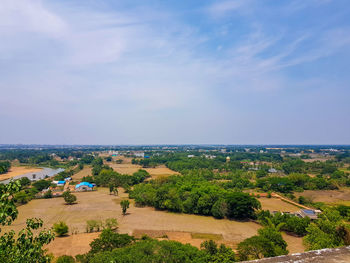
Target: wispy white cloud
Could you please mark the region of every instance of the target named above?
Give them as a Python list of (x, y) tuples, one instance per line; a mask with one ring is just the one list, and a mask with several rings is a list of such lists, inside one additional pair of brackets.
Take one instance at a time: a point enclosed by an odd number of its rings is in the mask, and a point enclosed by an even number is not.
[[(291, 37), (289, 29), (275, 34), (264, 24), (251, 17), (252, 13), (244, 11), (254, 1), (223, 1), (204, 8), (203, 17), (209, 13), (215, 18), (215, 24), (220, 24), (220, 17), (227, 19), (236, 11), (242, 12), (246, 17), (248, 31), (238, 37), (232, 35), (231, 28), (227, 26), (224, 43), (196, 24), (184, 22), (167, 10), (153, 10), (149, 15), (147, 7), (128, 9), (95, 10), (87, 6), (79, 7), (56, 2), (34, 0), (30, 2), (4, 0), (0, 5), (0, 31), (1, 42), (0, 49), (0, 88), (3, 92), (0, 98), (1, 115), (10, 118), (19, 118), (24, 111), (47, 121), (51, 118), (72, 123), (78, 119), (85, 129), (97, 129), (93, 124), (89, 124), (89, 118), (99, 123), (107, 123), (111, 129), (118, 130), (130, 120), (136, 121), (129, 130), (125, 127), (124, 138), (129, 138), (138, 124), (157, 123), (152, 131), (162, 128), (167, 132), (179, 125), (185, 125), (196, 130), (206, 127), (209, 120), (216, 125), (224, 125), (228, 118), (237, 120), (244, 119), (234, 105), (252, 96), (281, 92), (298, 83), (298, 79), (291, 79), (284, 71), (291, 67), (308, 63), (333, 54), (349, 45), (349, 30), (345, 27), (326, 30), (317, 35), (311, 29), (295, 32)], [(303, 80), (301, 86), (316, 85), (320, 82)], [(164, 117), (164, 112), (173, 117)], [(43, 108), (47, 114), (42, 116)], [(191, 125), (191, 119), (196, 121)]]

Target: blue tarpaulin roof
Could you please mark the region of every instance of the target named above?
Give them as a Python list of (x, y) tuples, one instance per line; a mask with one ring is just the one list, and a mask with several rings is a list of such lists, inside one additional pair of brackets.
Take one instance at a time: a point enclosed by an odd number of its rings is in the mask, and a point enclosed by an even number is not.
[(95, 185), (87, 182), (83, 182), (79, 183), (79, 184), (75, 186), (75, 188), (79, 188), (81, 186), (87, 186), (91, 188), (95, 187), (93, 186)]

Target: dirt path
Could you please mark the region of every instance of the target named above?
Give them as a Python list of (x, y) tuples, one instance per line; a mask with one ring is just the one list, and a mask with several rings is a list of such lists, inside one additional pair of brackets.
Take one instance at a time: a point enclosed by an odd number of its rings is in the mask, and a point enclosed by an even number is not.
[(272, 196), (280, 199), (283, 200), (288, 203), (295, 205), (295, 206), (300, 207), (306, 209), (313, 210), (313, 209), (304, 205), (302, 205), (291, 200), (279, 195), (275, 193), (273, 193)]

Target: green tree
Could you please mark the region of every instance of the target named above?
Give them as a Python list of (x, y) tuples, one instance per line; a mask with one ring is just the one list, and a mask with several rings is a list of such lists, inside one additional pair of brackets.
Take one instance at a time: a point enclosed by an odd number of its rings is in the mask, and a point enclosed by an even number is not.
[(63, 196), (66, 203), (66, 204), (71, 205), (75, 203), (77, 199), (78, 198), (74, 195), (70, 193), (69, 193), (67, 194), (66, 194)]
[(50, 198), (54, 197), (53, 196), (52, 192), (53, 191), (49, 190), (48, 191), (44, 193), (43, 197), (47, 199)]
[(337, 210), (328, 208), (329, 209), (325, 209), (321, 215), (319, 215), (319, 219), (312, 223), (307, 227), (307, 234), (304, 238), (304, 242), (308, 249), (309, 250), (315, 250), (325, 248), (332, 248), (341, 246), (345, 245), (349, 245), (349, 231), (347, 226), (342, 222), (342, 218), (340, 214)]
[(246, 260), (259, 259), (265, 257), (271, 257), (288, 254), (287, 243), (283, 239), (281, 233), (279, 232), (284, 223), (281, 223), (276, 226), (273, 223), (270, 218), (266, 218), (267, 226), (263, 228), (258, 230), (258, 235), (247, 239), (242, 242), (238, 245), (239, 256), (241, 260)]
[(122, 211), (123, 215), (126, 215), (126, 212), (129, 207), (130, 203), (129, 200), (123, 200), (120, 202), (121, 208), (122, 206)]
[(105, 229), (104, 229), (98, 238), (93, 240), (90, 244), (91, 249), (91, 253), (96, 253), (104, 251), (111, 251), (115, 248), (119, 248), (124, 247), (134, 242), (135, 238), (126, 234), (119, 234), (114, 232), (109, 228)]
[(118, 228), (118, 224), (117, 219), (113, 218), (107, 218), (105, 221), (105, 227), (114, 230)]
[[(12, 230), (11, 231), (2, 233), (0, 240), (0, 262), (15, 263), (23, 262), (34, 263), (45, 263), (50, 262), (51, 258), (44, 253), (43, 246), (49, 243), (55, 237), (51, 230), (45, 231), (39, 231), (43, 224), (42, 220), (38, 219), (27, 219), (25, 228), (21, 230), (17, 233)], [(12, 181), (7, 184), (0, 184), (0, 226), (10, 225), (17, 218), (18, 212), (14, 202), (14, 196), (21, 188), (19, 181), (14, 182)], [(0, 227), (0, 233), (2, 230)]]
[(216, 201), (212, 207), (211, 212), (212, 215), (216, 218), (224, 218), (227, 214), (227, 204), (225, 200), (224, 199), (220, 199)]
[(54, 232), (58, 235), (56, 236), (65, 236), (68, 232), (68, 227), (66, 223), (62, 221), (59, 222), (54, 224), (53, 227)]

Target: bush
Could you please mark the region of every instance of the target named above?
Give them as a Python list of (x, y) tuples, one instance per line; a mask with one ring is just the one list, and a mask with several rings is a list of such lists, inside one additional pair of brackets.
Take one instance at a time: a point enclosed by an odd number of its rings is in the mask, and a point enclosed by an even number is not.
[(101, 230), (102, 228), (102, 221), (100, 220), (88, 220), (87, 222), (86, 231), (87, 233), (97, 231), (97, 232)]
[(58, 257), (56, 261), (56, 263), (74, 263), (76, 262), (74, 258), (71, 256), (70, 256), (65, 255)]
[(66, 203), (66, 204), (71, 205), (75, 203), (77, 199), (78, 198), (74, 195), (70, 193), (66, 193), (68, 194), (64, 194), (63, 196)]
[(113, 229), (117, 229), (118, 224), (117, 219), (113, 218), (109, 218), (105, 220), (105, 227), (108, 228), (112, 229), (113, 231)]
[(122, 211), (123, 215), (125, 215), (128, 208), (129, 208), (129, 204), (130, 204), (129, 200), (123, 200), (120, 202), (121, 208), (122, 206)]
[(53, 226), (53, 228), (54, 232), (58, 235), (56, 236), (63, 236), (67, 234), (68, 232), (68, 227), (65, 222), (61, 221), (59, 223), (55, 223)]
[(51, 198), (53, 197), (52, 192), (53, 191), (49, 190), (48, 191), (44, 193), (43, 197), (46, 198), (46, 199)]

